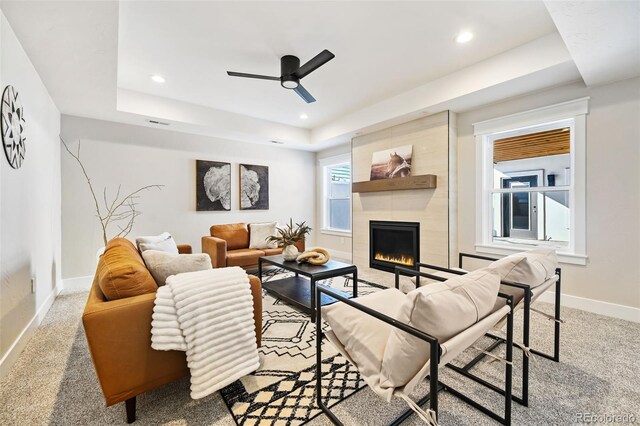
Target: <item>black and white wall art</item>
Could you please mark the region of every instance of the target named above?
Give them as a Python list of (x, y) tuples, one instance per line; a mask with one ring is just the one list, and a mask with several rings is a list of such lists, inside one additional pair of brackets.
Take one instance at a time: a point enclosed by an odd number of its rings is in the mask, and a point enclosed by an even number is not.
[(231, 167), (230, 163), (212, 161), (196, 160), (196, 211), (229, 211), (231, 208)]
[(3, 90), (0, 110), (1, 120), (1, 134), (5, 155), (12, 168), (16, 169), (20, 168), (25, 157), (26, 149), (25, 121), (24, 110), (18, 94), (14, 87), (9, 85)]
[(240, 164), (240, 210), (269, 210), (269, 170), (267, 166), (250, 165)]

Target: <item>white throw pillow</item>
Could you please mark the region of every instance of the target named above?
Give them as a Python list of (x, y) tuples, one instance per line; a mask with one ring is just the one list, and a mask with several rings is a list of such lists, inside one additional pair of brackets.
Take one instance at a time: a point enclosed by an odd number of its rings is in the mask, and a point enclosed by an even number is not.
[[(398, 315), (398, 320), (437, 338), (441, 344), (471, 326), (490, 314), (495, 304), (500, 285), (500, 278), (497, 272), (485, 268), (441, 282), (424, 286), (408, 293)], [(404, 386), (417, 375), (430, 358), (429, 344), (394, 327), (388, 339), (381, 366), (381, 387), (393, 389)]]
[(169, 276), (176, 275), (182, 273), (199, 271), (212, 269), (211, 259), (208, 254), (173, 254), (162, 251), (154, 250), (146, 250), (142, 252), (142, 256), (148, 269), (155, 280), (158, 286), (165, 285), (166, 281)]
[(178, 248), (176, 243), (173, 238), (167, 231), (157, 236), (148, 236), (140, 237), (136, 238), (136, 243), (139, 251), (142, 253), (147, 250), (154, 250), (163, 251), (169, 253), (178, 254)]
[(492, 263), (487, 267), (498, 272), (502, 280), (524, 284), (528, 285), (533, 288), (537, 287), (555, 275), (555, 271), (558, 266), (558, 261), (555, 251), (551, 249), (535, 249), (507, 256)]
[(250, 224), (250, 240), (249, 249), (269, 249), (277, 248), (277, 242), (268, 242), (267, 238), (271, 236), (277, 236), (276, 222), (270, 222), (268, 223), (260, 223)]

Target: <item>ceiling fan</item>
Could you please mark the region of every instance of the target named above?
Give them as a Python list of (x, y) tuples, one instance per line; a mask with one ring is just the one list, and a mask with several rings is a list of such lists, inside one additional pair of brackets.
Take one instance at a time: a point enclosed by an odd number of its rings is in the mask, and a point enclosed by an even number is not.
[(293, 90), (303, 99), (308, 103), (316, 102), (316, 99), (300, 84), (300, 80), (326, 63), (336, 56), (332, 53), (325, 49), (313, 58), (300, 67), (300, 60), (297, 56), (287, 55), (280, 58), (281, 66), (281, 76), (277, 77), (228, 71), (226, 73), (230, 76), (270, 80), (280, 81), (282, 87)]

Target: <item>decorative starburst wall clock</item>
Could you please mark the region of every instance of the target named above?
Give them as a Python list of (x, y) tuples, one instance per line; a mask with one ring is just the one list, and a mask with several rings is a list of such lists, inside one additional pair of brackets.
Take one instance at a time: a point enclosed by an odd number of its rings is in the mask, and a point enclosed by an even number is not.
[(4, 90), (2, 96), (2, 102), (0, 110), (1, 120), (1, 129), (2, 141), (6, 157), (10, 165), (15, 169), (20, 168), (25, 157), (26, 149), (25, 121), (24, 114), (24, 110), (18, 94), (14, 87), (9, 85)]

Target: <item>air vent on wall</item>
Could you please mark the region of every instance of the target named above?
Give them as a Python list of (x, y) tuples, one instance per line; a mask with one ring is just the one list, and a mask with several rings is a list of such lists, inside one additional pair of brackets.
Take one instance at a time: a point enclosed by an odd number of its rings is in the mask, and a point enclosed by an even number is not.
[(157, 120), (153, 120), (151, 119), (146, 121), (150, 122), (148, 123), (159, 125), (168, 126), (171, 124), (167, 122), (162, 122)]

